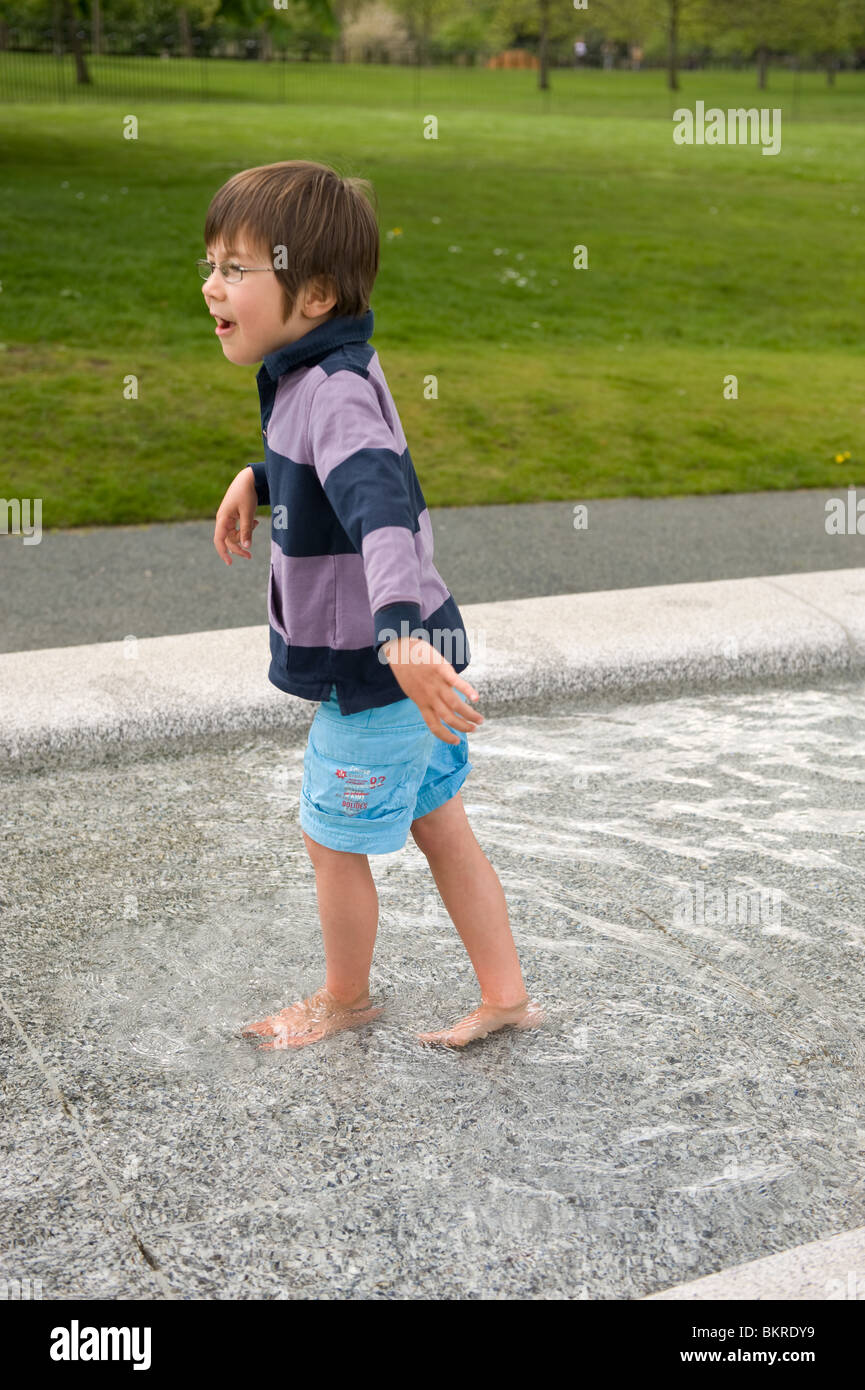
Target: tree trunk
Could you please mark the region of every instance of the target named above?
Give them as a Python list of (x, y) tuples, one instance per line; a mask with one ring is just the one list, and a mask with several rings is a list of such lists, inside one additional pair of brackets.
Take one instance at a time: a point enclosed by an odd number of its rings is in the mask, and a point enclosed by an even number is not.
[(679, 90), (678, 67), (678, 53), (680, 6), (679, 0), (669, 0), (669, 35), (668, 58), (668, 86), (670, 90), (675, 91)]
[(76, 71), (76, 80), (79, 85), (91, 84), (91, 79), (87, 67), (81, 38), (79, 32), (80, 17), (74, 12), (71, 0), (64, 0), (63, 8), (66, 21), (67, 34), (70, 48), (74, 56)]
[(179, 7), (178, 14), (181, 50), (183, 56), (191, 59), (194, 55), (188, 9), (184, 5)]
[(768, 49), (766, 45), (759, 45), (757, 53), (758, 86), (759, 90), (765, 90), (767, 86), (768, 56)]
[(540, 10), (539, 57), (539, 90), (549, 90), (547, 54), (549, 11), (549, 0), (539, 0)]
[(338, 27), (338, 36), (333, 42), (330, 60), (344, 63), (348, 61), (343, 37), (346, 5), (344, 0), (334, 0), (332, 8)]
[(834, 86), (838, 64), (837, 56), (833, 55), (829, 60), (827, 64), (827, 85)]

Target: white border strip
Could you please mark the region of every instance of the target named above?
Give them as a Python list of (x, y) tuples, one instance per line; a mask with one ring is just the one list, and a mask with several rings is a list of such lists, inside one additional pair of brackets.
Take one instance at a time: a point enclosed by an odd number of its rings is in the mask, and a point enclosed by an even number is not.
[[(684, 691), (704, 683), (865, 671), (865, 568), (607, 591), (461, 606), (472, 658), (466, 674), (487, 702), (516, 704), (540, 696), (622, 694), (672, 688)], [(270, 658), (267, 625), (22, 652), (0, 655), (0, 762), (55, 758), (83, 747), (98, 755), (120, 745), (255, 728), (306, 728), (314, 703), (281, 693), (266, 679)]]

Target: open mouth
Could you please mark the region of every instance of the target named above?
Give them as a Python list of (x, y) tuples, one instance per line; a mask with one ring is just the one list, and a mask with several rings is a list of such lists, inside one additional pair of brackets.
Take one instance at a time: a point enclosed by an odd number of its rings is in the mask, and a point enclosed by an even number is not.
[(228, 332), (236, 326), (234, 322), (225, 319), (217, 315), (213, 315), (216, 321), (215, 330), (219, 336)]

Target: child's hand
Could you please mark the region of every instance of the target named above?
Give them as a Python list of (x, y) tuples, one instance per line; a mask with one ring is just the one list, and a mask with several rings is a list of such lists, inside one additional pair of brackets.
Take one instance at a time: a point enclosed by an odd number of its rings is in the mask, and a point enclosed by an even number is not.
[(382, 645), (381, 651), (386, 653), (395, 678), (407, 697), (414, 701), (431, 731), (442, 741), (454, 744), (459, 743), (459, 737), (444, 726), (467, 731), (483, 722), (484, 716), (456, 696), (453, 688), (461, 690), (471, 699), (479, 699), (478, 693), (429, 642), (416, 638), (394, 639)]
[(214, 544), (219, 554), (230, 567), (232, 563), (229, 553), (251, 558), (251, 544), (252, 530), (260, 524), (255, 518), (258, 500), (252, 471), (247, 467), (238, 474), (229, 487), (217, 512), (214, 536)]

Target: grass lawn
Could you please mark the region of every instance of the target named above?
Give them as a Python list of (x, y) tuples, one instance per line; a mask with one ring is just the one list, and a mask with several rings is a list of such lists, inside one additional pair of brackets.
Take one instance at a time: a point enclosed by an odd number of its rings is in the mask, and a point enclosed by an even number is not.
[[(313, 158), (374, 180), (381, 208), (382, 264), (373, 297), (374, 341), (397, 403), (427, 503), (431, 506), (865, 484), (865, 376), (862, 371), (865, 74), (841, 74), (833, 90), (819, 74), (803, 74), (794, 115), (790, 74), (773, 72), (768, 93), (756, 93), (753, 73), (684, 73), (680, 94), (667, 93), (662, 74), (554, 72), (551, 98), (539, 97), (527, 72), (408, 73), (389, 68), (350, 70), (303, 64), (304, 95), (282, 103), (242, 102), (9, 104), (0, 110), (0, 423), (4, 436), (0, 496), (42, 497), (44, 528), (212, 517), (228, 481), (243, 464), (261, 456), (255, 370), (226, 363), (210, 326), (194, 265), (209, 197), (235, 169), (291, 157)], [(671, 110), (701, 99), (708, 105), (782, 107), (783, 151), (768, 158), (755, 146), (677, 147), (672, 142)], [(122, 139), (122, 117), (139, 117), (139, 140)], [(439, 117), (438, 140), (423, 140), (423, 116)], [(573, 269), (573, 246), (588, 246), (589, 269)], [(123, 381), (137, 375), (139, 399), (124, 400)], [(724, 378), (738, 378), (738, 400), (724, 400)], [(438, 399), (424, 399), (424, 379), (438, 379)], [(221, 66), (232, 78), (258, 65)]]

